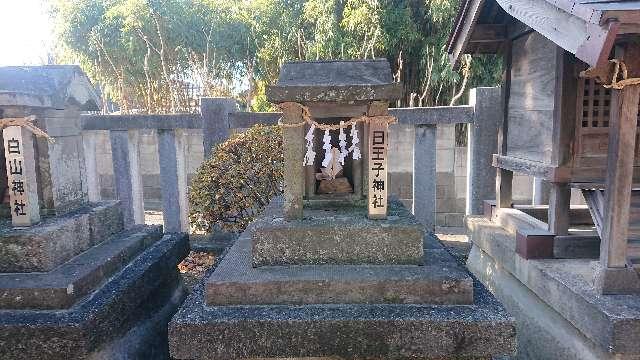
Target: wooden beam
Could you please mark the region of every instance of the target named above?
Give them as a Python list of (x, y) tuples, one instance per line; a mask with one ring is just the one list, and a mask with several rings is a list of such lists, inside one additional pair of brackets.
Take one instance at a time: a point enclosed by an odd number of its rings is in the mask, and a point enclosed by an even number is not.
[[(630, 203), (633, 180), (633, 166), (635, 155), (637, 124), (638, 104), (640, 100), (640, 86), (628, 86), (620, 90), (612, 90), (607, 161), (608, 167), (608, 175), (606, 179), (605, 202), (600, 261), (603, 268), (624, 268), (627, 263), (627, 244)], [(627, 51), (624, 58), (630, 60), (629, 67), (638, 70), (638, 51), (637, 46), (633, 52)]]
[[(506, 40), (503, 49), (503, 68), (501, 93), (502, 101), (502, 116), (501, 123), (498, 130), (498, 155), (505, 155), (507, 151), (508, 117), (508, 110), (510, 94), (511, 80), (512, 50), (512, 44), (511, 40)], [(496, 204), (498, 208), (507, 208), (512, 206), (512, 192), (513, 172), (502, 168), (498, 168), (496, 176)]]
[(617, 23), (610, 23), (604, 26), (588, 22), (583, 17), (565, 11), (544, 0), (496, 0), (501, 7), (509, 14), (537, 31), (564, 49), (574, 54), (580, 59), (592, 66), (603, 65), (607, 60), (617, 33)]
[(454, 27), (447, 51), (452, 65), (455, 69), (459, 64), (460, 56), (464, 54), (466, 46), (470, 39), (472, 31), (480, 14), (480, 13), (485, 0), (468, 0), (463, 3), (463, 8), (459, 11), (457, 20)]
[(572, 145), (574, 141), (576, 118), (577, 89), (578, 83), (577, 72), (575, 69), (575, 57), (560, 47), (556, 47), (555, 92), (553, 111), (552, 140), (552, 152), (551, 165), (556, 166), (570, 166), (572, 159)]
[(473, 43), (500, 42), (504, 41), (506, 37), (506, 26), (503, 24), (477, 24), (474, 28), (470, 38), (469, 43)]

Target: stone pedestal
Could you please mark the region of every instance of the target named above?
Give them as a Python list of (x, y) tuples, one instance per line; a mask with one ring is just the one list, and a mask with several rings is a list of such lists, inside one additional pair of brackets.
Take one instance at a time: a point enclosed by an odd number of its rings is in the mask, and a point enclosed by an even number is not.
[[(322, 210), (307, 204), (304, 220), (285, 220), (282, 214), (282, 199), (277, 199), (237, 240), (207, 279), (187, 300), (169, 326), (171, 356), (180, 359), (228, 359), (245, 358), (324, 357), (398, 359), (409, 358), (453, 358), (486, 359), (494, 355), (511, 354), (515, 347), (515, 332), (512, 320), (490, 294), (470, 277), (467, 271), (398, 202), (390, 202), (388, 220), (368, 220), (366, 207), (326, 208)], [(368, 245), (379, 250), (368, 253)], [(458, 341), (462, 336), (466, 339), (462, 346)], [(411, 259), (410, 263), (398, 259)], [(341, 232), (346, 227), (352, 231)]]

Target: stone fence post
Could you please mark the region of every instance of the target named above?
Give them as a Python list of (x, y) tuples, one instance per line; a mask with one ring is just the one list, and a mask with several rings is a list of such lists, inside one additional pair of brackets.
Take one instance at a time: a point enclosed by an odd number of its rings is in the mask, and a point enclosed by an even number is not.
[(177, 232), (189, 232), (187, 186), (187, 172), (185, 152), (186, 140), (183, 129), (158, 129), (158, 149), (163, 206), (164, 232), (168, 233)]
[(229, 135), (229, 113), (236, 111), (236, 103), (234, 99), (230, 98), (201, 98), (200, 110), (203, 121), (203, 136), (204, 156), (206, 160), (209, 157), (214, 146), (226, 140)]
[(496, 172), (492, 165), (493, 154), (497, 152), (497, 144), (498, 126), (502, 115), (500, 91), (499, 87), (470, 89), (469, 104), (474, 107), (474, 122), (469, 124), (468, 133), (467, 180), (466, 215), (477, 215), (483, 213), (483, 200), (490, 200), (495, 199), (495, 180)]
[(114, 180), (117, 200), (120, 200), (124, 215), (125, 226), (130, 227), (135, 224), (144, 224), (144, 218), (143, 191), (139, 163), (139, 130), (110, 130), (110, 137), (113, 165)]
[(416, 219), (426, 227), (428, 231), (434, 231), (436, 221), (435, 217), (436, 195), (436, 125), (415, 125), (415, 133), (413, 159), (413, 212)]

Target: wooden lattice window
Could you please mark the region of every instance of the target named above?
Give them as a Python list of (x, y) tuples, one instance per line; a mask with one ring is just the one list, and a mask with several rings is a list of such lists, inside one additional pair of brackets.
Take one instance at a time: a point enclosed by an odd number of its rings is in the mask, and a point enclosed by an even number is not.
[[(592, 79), (578, 79), (577, 113), (575, 155), (576, 162), (573, 166), (584, 167), (604, 166), (606, 163), (606, 159), (608, 143), (608, 131), (611, 109), (611, 90), (604, 87)], [(638, 164), (638, 148), (636, 146), (636, 161)], [(638, 116), (638, 123), (640, 126), (640, 110)]]

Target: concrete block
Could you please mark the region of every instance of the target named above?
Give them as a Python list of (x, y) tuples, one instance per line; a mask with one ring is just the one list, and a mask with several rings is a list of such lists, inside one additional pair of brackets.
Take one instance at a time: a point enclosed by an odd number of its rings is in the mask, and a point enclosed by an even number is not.
[(454, 161), (455, 157), (454, 154), (454, 148), (449, 148), (445, 149), (436, 149), (436, 172), (441, 172), (454, 173)]

